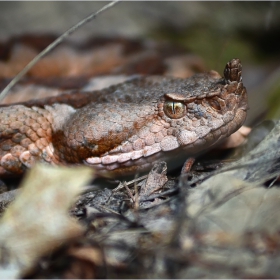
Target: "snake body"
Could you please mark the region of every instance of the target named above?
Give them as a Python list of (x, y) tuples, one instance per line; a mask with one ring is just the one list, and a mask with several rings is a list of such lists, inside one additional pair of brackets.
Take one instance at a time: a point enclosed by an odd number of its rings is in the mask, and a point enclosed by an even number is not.
[(36, 162), (43, 162), (57, 165), (62, 164), (86, 164), (102, 171), (109, 171), (118, 175), (127, 174), (148, 169), (155, 160), (173, 161), (177, 166), (183, 158), (204, 151), (237, 130), (244, 122), (248, 106), (246, 89), (243, 85), (241, 74), (242, 68), (240, 59), (234, 59), (226, 64), (223, 78), (215, 70), (208, 73), (198, 74), (186, 79), (157, 76), (138, 77), (129, 81), (102, 90), (89, 93), (66, 94), (49, 100), (32, 102), (0, 107), (0, 176), (10, 176), (21, 174)]

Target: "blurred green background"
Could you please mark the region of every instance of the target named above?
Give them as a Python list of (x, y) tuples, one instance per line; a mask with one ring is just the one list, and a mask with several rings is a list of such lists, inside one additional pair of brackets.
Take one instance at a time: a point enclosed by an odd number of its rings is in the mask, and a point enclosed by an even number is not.
[[(122, 2), (100, 16), (72, 35), (73, 40), (81, 40), (94, 35), (139, 37), (160, 40), (167, 40), (182, 46), (188, 51), (198, 55), (204, 60), (207, 69), (214, 69), (222, 73), (225, 63), (232, 58), (237, 57), (241, 59), (243, 66), (243, 81), (248, 90), (250, 110), (248, 118), (246, 123), (252, 125), (265, 118), (280, 118), (280, 2), (256, 2), (252, 1), (246, 2), (189, 2), (166, 1), (162, 2), (146, 1), (144, 2)], [(0, 2), (0, 40), (5, 40), (11, 36), (27, 33), (40, 33), (44, 32), (60, 34), (76, 23), (91, 12), (96, 10), (109, 2), (36, 2), (23, 1), (19, 2)]]

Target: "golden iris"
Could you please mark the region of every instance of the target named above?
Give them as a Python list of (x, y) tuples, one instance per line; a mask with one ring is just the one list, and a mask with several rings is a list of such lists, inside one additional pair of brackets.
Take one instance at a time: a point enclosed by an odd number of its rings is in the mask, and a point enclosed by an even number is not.
[(186, 113), (186, 108), (185, 104), (181, 103), (182, 102), (166, 101), (163, 108), (166, 115), (170, 118), (175, 119), (182, 118)]

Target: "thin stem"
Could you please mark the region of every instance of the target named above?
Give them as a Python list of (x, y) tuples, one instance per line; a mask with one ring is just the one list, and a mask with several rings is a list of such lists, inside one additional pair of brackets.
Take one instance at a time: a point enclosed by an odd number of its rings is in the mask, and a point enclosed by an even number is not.
[(52, 43), (48, 46), (35, 57), (17, 74), (4, 89), (1, 93), (0, 96), (0, 102), (1, 102), (10, 90), (27, 72), (44, 56), (52, 50), (59, 44), (67, 37), (69, 36), (79, 28), (93, 19), (106, 10), (112, 7), (119, 2), (121, 1), (119, 0), (115, 0), (106, 5), (96, 12), (95, 13), (91, 13), (89, 16), (82, 20), (72, 27), (65, 32)]

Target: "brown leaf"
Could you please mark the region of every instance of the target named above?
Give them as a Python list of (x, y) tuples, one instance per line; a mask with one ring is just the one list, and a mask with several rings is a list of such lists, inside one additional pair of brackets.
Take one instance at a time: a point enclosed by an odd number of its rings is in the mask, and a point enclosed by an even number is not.
[(82, 190), (82, 186), (92, 179), (93, 173), (92, 169), (86, 167), (72, 168), (62, 167), (58, 168), (42, 165), (36, 165), (27, 175), (17, 198), (8, 208), (0, 222), (0, 256), (1, 258), (0, 269), (4, 278), (17, 278), (21, 276), (31, 269), (38, 259), (47, 253), (52, 251), (64, 242), (83, 233), (83, 228), (74, 219), (69, 216), (68, 211), (69, 207), (73, 204), (74, 200)]
[(247, 137), (251, 131), (251, 128), (244, 126), (242, 126), (242, 127), (232, 134), (223, 142), (221, 146), (218, 147), (221, 149), (226, 149), (238, 147), (244, 143)]

